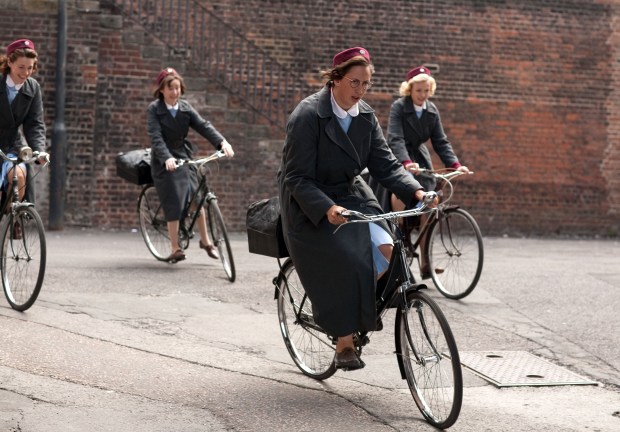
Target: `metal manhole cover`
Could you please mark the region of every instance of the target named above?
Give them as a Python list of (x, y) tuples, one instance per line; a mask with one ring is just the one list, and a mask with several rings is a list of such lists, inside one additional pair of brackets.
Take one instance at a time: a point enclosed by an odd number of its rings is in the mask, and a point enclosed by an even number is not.
[(599, 384), (524, 351), (481, 351), (479, 352), (459, 352), (461, 364), (475, 373), (498, 387), (519, 386), (545, 386), (568, 385), (597, 385)]

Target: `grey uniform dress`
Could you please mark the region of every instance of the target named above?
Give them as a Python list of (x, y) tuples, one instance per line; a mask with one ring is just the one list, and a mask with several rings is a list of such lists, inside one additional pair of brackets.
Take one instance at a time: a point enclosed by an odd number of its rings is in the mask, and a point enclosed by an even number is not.
[[(46, 141), (46, 134), (41, 89), (39, 84), (34, 78), (28, 77), (11, 103), (9, 101), (6, 86), (7, 76), (3, 74), (0, 80), (0, 148), (6, 155), (10, 152), (17, 154), (20, 148), (27, 144), (34, 151), (45, 151)], [(34, 188), (28, 183), (26, 189), (25, 199), (34, 203)], [(27, 164), (27, 176), (32, 168)]]
[(363, 100), (359, 104), (359, 115), (354, 117), (346, 134), (332, 111), (329, 86), (319, 92), (304, 99), (295, 109), (289, 118), (281, 165), (278, 173), (283, 229), (287, 246), (301, 281), (312, 302), (315, 319), (329, 334), (336, 337), (348, 335), (356, 331), (370, 331), (376, 328), (375, 279), (369, 230), (367, 224), (352, 224), (344, 226), (334, 235), (335, 227), (327, 221), (326, 212), (333, 204), (366, 213), (378, 214), (382, 211), (373, 193), (359, 175), (365, 167), (379, 181), (407, 203), (415, 202), (414, 193), (422, 187), (400, 165), (389, 149), (373, 110)]
[[(418, 163), (421, 168), (433, 169), (431, 154), (425, 143), (430, 140), (434, 150), (446, 167), (452, 167), (458, 160), (444, 131), (438, 109), (433, 103), (427, 100), (427, 106), (420, 118), (417, 117), (411, 97), (407, 96), (400, 98), (393, 102), (390, 112), (388, 127), (388, 144), (397, 159), (401, 164), (408, 160)], [(389, 192), (372, 178), (368, 181), (384, 209), (389, 212), (391, 208)], [(427, 191), (435, 190), (436, 182), (434, 178), (426, 176), (416, 176), (417, 179)]]
[(171, 114), (163, 100), (157, 99), (150, 104), (147, 111), (147, 127), (152, 146), (151, 159), (151, 172), (164, 212), (167, 221), (179, 220), (186, 215), (181, 214), (192, 192), (197, 187), (197, 176), (194, 167), (185, 165), (174, 171), (167, 171), (165, 167), (165, 161), (172, 157), (179, 159), (192, 159), (197, 149), (187, 138), (190, 127), (204, 137), (217, 149), (221, 148), (224, 137), (185, 100), (179, 100), (179, 107), (175, 117)]

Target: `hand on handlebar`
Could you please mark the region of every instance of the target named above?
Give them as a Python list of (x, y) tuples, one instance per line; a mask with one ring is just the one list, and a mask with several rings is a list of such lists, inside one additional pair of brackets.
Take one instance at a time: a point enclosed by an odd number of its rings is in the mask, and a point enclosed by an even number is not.
[(347, 218), (341, 214), (348, 209), (337, 205), (332, 205), (326, 213), (327, 218), (330, 223), (334, 225), (340, 225), (347, 222)]
[(41, 164), (46, 165), (51, 162), (50, 161), (50, 154), (44, 151), (35, 151), (34, 153), (33, 151), (33, 156), (37, 158), (37, 163)]
[(234, 156), (234, 152), (232, 146), (225, 140), (224, 140), (221, 145), (221, 151), (223, 151), (226, 156), (226, 157), (231, 158)]
[(407, 171), (412, 173), (415, 175), (419, 174), (419, 164), (417, 163), (413, 162), (404, 166)]
[(433, 191), (426, 192), (422, 189), (418, 189), (415, 194), (415, 197), (419, 202), (427, 207), (432, 208), (436, 208), (439, 203), (439, 198), (437, 193)]
[(165, 162), (165, 166), (167, 171), (175, 171), (177, 167), (177, 161), (175, 158), (171, 157), (172, 158), (168, 158)]

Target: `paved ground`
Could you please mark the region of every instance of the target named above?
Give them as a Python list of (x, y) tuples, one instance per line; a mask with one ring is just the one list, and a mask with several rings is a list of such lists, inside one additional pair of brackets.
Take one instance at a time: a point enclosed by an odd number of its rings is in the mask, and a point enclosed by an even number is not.
[[(275, 259), (249, 254), (244, 234), (232, 236), (238, 275), (236, 283), (228, 283), (218, 262), (207, 260), (195, 241), (185, 262), (173, 266), (156, 262), (148, 253), (138, 232), (69, 231), (48, 233), (49, 263), (44, 288), (37, 303), (26, 313), (14, 312), (5, 302), (0, 311), (0, 430), (25, 432), (88, 431), (335, 431), (349, 429), (364, 431), (434, 431), (422, 418), (397, 371), (389, 316), (383, 332), (375, 333), (365, 353), (366, 369), (337, 375), (321, 383), (304, 377), (292, 363), (279, 333), (271, 280), (278, 270)], [(566, 370), (595, 381), (600, 385), (498, 388), (466, 370), (463, 410), (454, 431), (620, 431), (620, 324), (620, 245), (619, 241), (485, 238), (486, 258), (483, 276), (473, 295), (458, 303), (444, 298), (434, 289), (428, 290), (448, 316), (461, 352), (520, 351), (535, 354)]]

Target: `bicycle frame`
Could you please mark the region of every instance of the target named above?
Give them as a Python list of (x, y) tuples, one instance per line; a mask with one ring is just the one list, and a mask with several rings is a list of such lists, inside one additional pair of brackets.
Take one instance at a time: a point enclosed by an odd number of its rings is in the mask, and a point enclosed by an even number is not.
[(396, 300), (400, 295), (403, 299), (407, 290), (413, 287), (416, 289), (426, 288), (425, 284), (416, 284), (415, 279), (408, 264), (403, 243), (403, 235), (396, 223), (393, 223), (397, 236), (394, 245), (390, 262), (387, 271), (377, 282), (377, 315), (380, 316), (384, 315), (387, 309), (400, 303)]
[[(186, 164), (196, 165), (199, 178), (199, 186), (193, 194), (188, 204), (184, 210), (190, 220), (190, 224), (186, 226), (183, 219), (180, 220), (180, 230), (189, 238), (193, 238), (193, 229), (199, 214), (205, 203), (207, 203), (217, 199), (216, 195), (210, 190), (207, 180), (207, 175), (201, 172), (201, 168), (210, 161), (223, 156), (222, 152), (216, 152), (214, 155), (194, 161), (179, 161), (179, 166)], [(205, 218), (208, 217), (205, 213)]]
[[(380, 318), (386, 314), (388, 309), (400, 305), (406, 305), (406, 293), (411, 289), (424, 289), (428, 287), (424, 284), (417, 284), (408, 264), (405, 251), (403, 244), (403, 234), (395, 221), (398, 218), (394, 216), (386, 219), (385, 220), (394, 227), (396, 234), (392, 256), (386, 272), (377, 282), (376, 291), (376, 299), (377, 317)], [(282, 270), (283, 266), (278, 257), (278, 262), (280, 269), (278, 276), (273, 281), (275, 286), (274, 299), (278, 298), (280, 282), (283, 281), (289, 292), (291, 288), (287, 279)], [(297, 322), (304, 326), (323, 332), (324, 330), (312, 322), (312, 323), (300, 316), (301, 312), (300, 306), (300, 313), (296, 316)], [(358, 334), (357, 342), (359, 347), (363, 346), (368, 342), (367, 333)], [(348, 222), (366, 222), (362, 220)], [(335, 342), (335, 338), (330, 335), (330, 337)], [(340, 225), (337, 230), (344, 225)]]
[[(27, 163), (32, 161), (32, 150), (28, 147), (23, 147), (20, 151), (19, 157), (14, 158), (10, 158), (0, 150), (0, 158), (12, 163), (12, 188), (9, 194), (2, 194), (2, 205), (0, 209), (0, 220), (7, 214), (10, 206), (11, 212), (15, 212), (16, 209), (22, 207), (34, 207), (34, 204), (26, 201), (20, 202), (19, 197), (19, 189), (17, 167), (22, 162)], [(26, 185), (28, 182), (27, 178)]]
[(215, 194), (211, 192), (208, 186), (206, 176), (199, 173), (201, 177), (198, 188), (196, 190), (193, 194), (185, 210), (188, 216), (190, 221), (189, 225), (186, 226), (183, 219), (180, 220), (180, 228), (189, 238), (193, 237), (192, 232), (200, 212), (202, 209), (204, 204), (216, 198)]

